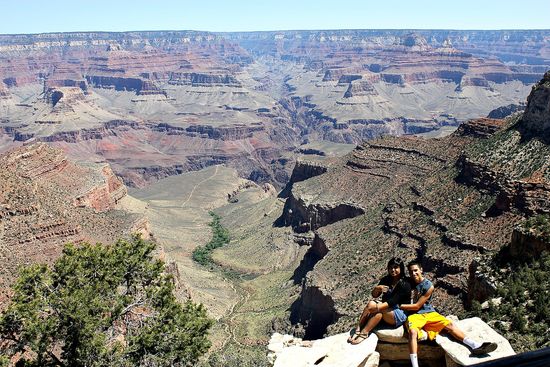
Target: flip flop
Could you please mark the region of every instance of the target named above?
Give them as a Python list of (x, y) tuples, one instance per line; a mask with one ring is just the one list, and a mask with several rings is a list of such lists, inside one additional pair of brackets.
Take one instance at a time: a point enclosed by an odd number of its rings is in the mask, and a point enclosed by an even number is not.
[(350, 343), (355, 339), (356, 335), (360, 333), (360, 329), (358, 328), (351, 328), (349, 332), (350, 336), (348, 337), (347, 342)]
[(369, 333), (358, 333), (357, 335), (356, 333), (354, 338), (351, 342), (352, 345), (356, 345), (367, 339), (369, 337)]

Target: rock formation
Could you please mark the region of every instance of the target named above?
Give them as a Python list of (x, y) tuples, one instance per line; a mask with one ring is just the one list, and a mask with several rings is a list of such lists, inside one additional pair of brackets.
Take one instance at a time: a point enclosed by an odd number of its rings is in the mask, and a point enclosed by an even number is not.
[(0, 103), (2, 151), (34, 138), (63, 148), (71, 158), (82, 160), (90, 156), (110, 163), (114, 171), (129, 186), (142, 187), (159, 178), (221, 163), (236, 167), (242, 176), (261, 183), (269, 182), (281, 189), (288, 180), (295, 155), (303, 141), (327, 141), (352, 144), (384, 135), (423, 134), (450, 127), (474, 117), (483, 116), (498, 106), (519, 105), (533, 82), (537, 81), (550, 64), (545, 52), (548, 46), (547, 31), (390, 31), (358, 30), (354, 31), (301, 31), (249, 33), (167, 32), (126, 32), (56, 33), (29, 35), (0, 35)]
[(61, 150), (53, 149), (41, 142), (12, 150), (0, 156), (0, 241), (2, 245), (0, 249), (0, 309), (9, 295), (7, 290), (17, 275), (17, 270), (20, 266), (35, 263), (50, 263), (59, 256), (65, 243), (96, 242), (111, 243), (117, 239), (138, 232), (147, 238), (149, 234), (147, 221), (141, 216), (116, 209), (116, 202), (126, 195), (126, 188), (118, 178), (114, 176), (109, 166), (100, 164), (77, 164), (69, 160)]
[(528, 100), (527, 106), (523, 115), (523, 120), (522, 127), (524, 128), (532, 134), (542, 136), (548, 136), (550, 129), (550, 120), (548, 117), (550, 114), (550, 71), (547, 71), (541, 81), (535, 85)]
[[(403, 326), (395, 329), (378, 328), (368, 338), (359, 344), (353, 345), (347, 343), (348, 333), (343, 333), (313, 341), (303, 341), (299, 338), (295, 338), (289, 335), (273, 334), (268, 347), (270, 358), (274, 367), (309, 366), (316, 365), (324, 366), (375, 367), (382, 363), (394, 362), (407, 363), (409, 359), (408, 342)], [(498, 348), (487, 356), (475, 357), (471, 356), (471, 352), (467, 347), (448, 336), (438, 335), (435, 341), (436, 345), (424, 343), (420, 343), (418, 354), (421, 366), (444, 366), (451, 367), (472, 365), (515, 355), (514, 351), (507, 340), (500, 335), (479, 318), (470, 318), (459, 321), (455, 316), (449, 316), (470, 338), (477, 340), (489, 340), (498, 344)]]
[[(549, 213), (550, 193), (549, 161), (550, 149), (545, 128), (550, 116), (547, 109), (550, 98), (545, 89), (546, 77), (530, 93), (525, 114), (512, 116), (509, 120), (477, 119), (464, 124), (451, 136), (435, 139), (385, 137), (361, 144), (353, 152), (328, 166), (326, 172), (293, 184), (284, 209), (282, 224), (292, 225), (295, 232), (313, 231), (310, 236), (323, 243), (325, 249), (302, 276), (302, 296), (292, 305), (291, 320), (303, 326), (306, 339), (314, 339), (352, 324), (368, 298), (370, 290), (379, 276), (385, 272), (384, 265), (391, 256), (398, 256), (406, 260), (417, 258), (423, 262), (426, 276), (436, 285), (435, 305), (444, 312), (462, 311), (465, 302), (473, 299), (482, 301), (493, 294), (495, 287), (478, 264), (479, 257), (495, 253), (512, 242), (510, 249), (514, 254), (540, 252), (548, 244), (527, 239), (528, 233), (517, 229), (517, 225), (533, 215)], [(327, 203), (338, 212), (338, 216), (322, 215)]]

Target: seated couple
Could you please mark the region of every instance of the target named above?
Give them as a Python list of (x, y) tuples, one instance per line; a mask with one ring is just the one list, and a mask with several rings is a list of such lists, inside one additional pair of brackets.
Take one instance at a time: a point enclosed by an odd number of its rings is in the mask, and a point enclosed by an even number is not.
[[(357, 344), (366, 339), (374, 327), (383, 319), (387, 324), (398, 327), (404, 324), (408, 332), (410, 357), (413, 367), (418, 367), (417, 355), (418, 341), (433, 340), (439, 332), (447, 332), (457, 340), (468, 346), (472, 351), (472, 355), (482, 355), (492, 352), (497, 348), (497, 344), (488, 342), (481, 343), (466, 337), (464, 333), (448, 319), (436, 312), (431, 303), (431, 299), (434, 288), (432, 282), (423, 277), (422, 266), (418, 261), (411, 261), (407, 266), (411, 279), (404, 277), (404, 262), (397, 258), (392, 258), (387, 265), (388, 275), (382, 278), (379, 283), (372, 291), (372, 296), (376, 298), (382, 295), (382, 302), (370, 301), (364, 309), (354, 333), (347, 341), (353, 344)], [(411, 288), (413, 296), (411, 304)]]

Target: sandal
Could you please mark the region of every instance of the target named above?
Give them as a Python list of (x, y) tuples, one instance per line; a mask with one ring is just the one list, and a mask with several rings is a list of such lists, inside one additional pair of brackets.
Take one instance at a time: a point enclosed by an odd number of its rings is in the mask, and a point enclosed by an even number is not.
[(359, 326), (354, 329), (352, 328), (349, 333), (350, 335), (347, 340), (348, 343), (351, 343), (360, 332), (360, 328)]
[(356, 345), (360, 343), (369, 337), (369, 333), (358, 333), (357, 335), (356, 333), (351, 343), (351, 344)]

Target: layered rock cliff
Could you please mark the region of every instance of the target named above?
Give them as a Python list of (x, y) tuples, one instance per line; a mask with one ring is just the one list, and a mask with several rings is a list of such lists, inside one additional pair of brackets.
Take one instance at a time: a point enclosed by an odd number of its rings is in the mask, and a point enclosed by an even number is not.
[(50, 262), (60, 255), (63, 245), (67, 243), (78, 243), (83, 241), (110, 243), (137, 231), (148, 237), (148, 224), (143, 216), (115, 209), (117, 201), (126, 195), (126, 188), (112, 172), (109, 166), (97, 164), (77, 164), (69, 160), (61, 150), (53, 149), (41, 142), (13, 150), (0, 155), (0, 244), (0, 308), (9, 296), (8, 288), (17, 275), (17, 270), (20, 266), (40, 262)]
[[(474, 117), (483, 116), (499, 106), (519, 105), (533, 82), (538, 81), (548, 66), (548, 31), (476, 31), (342, 30), (232, 33), (217, 34), (191, 31), (60, 33), (0, 36), (0, 103), (2, 151), (33, 138), (60, 146), (73, 158), (80, 159), (92, 155), (98, 160), (107, 160), (129, 186), (142, 186), (155, 179), (218, 163), (229, 163), (245, 177), (283, 187), (288, 179), (296, 151), (304, 141), (322, 141), (355, 144), (384, 135), (423, 134), (443, 130)], [(110, 121), (127, 121), (126, 126), (112, 125)]]
[[(380, 276), (384, 274), (387, 260), (396, 255), (407, 261), (417, 258), (423, 262), (425, 274), (436, 286), (434, 302), (443, 313), (460, 312), (468, 301), (486, 299), (494, 294), (496, 287), (478, 264), (479, 258), (492, 254), (511, 244), (510, 251), (515, 254), (547, 250), (547, 244), (528, 239), (529, 234), (518, 230), (516, 225), (538, 214), (549, 213), (550, 193), (550, 146), (545, 132), (550, 98), (546, 93), (547, 73), (529, 95), (526, 111), (507, 120), (477, 119), (464, 124), (451, 136), (435, 139), (385, 137), (361, 144), (352, 153), (328, 167), (326, 173), (295, 183), (285, 206), (284, 221), (298, 232), (312, 230), (315, 238), (323, 243), (326, 250), (309, 269), (302, 282), (302, 294), (293, 307), (293, 321), (303, 324), (307, 338), (320, 337), (325, 332), (351, 325), (370, 296), (370, 290)], [(328, 202), (343, 206), (353, 203), (337, 220), (319, 221), (319, 207)], [(322, 312), (315, 307), (325, 305)]]

